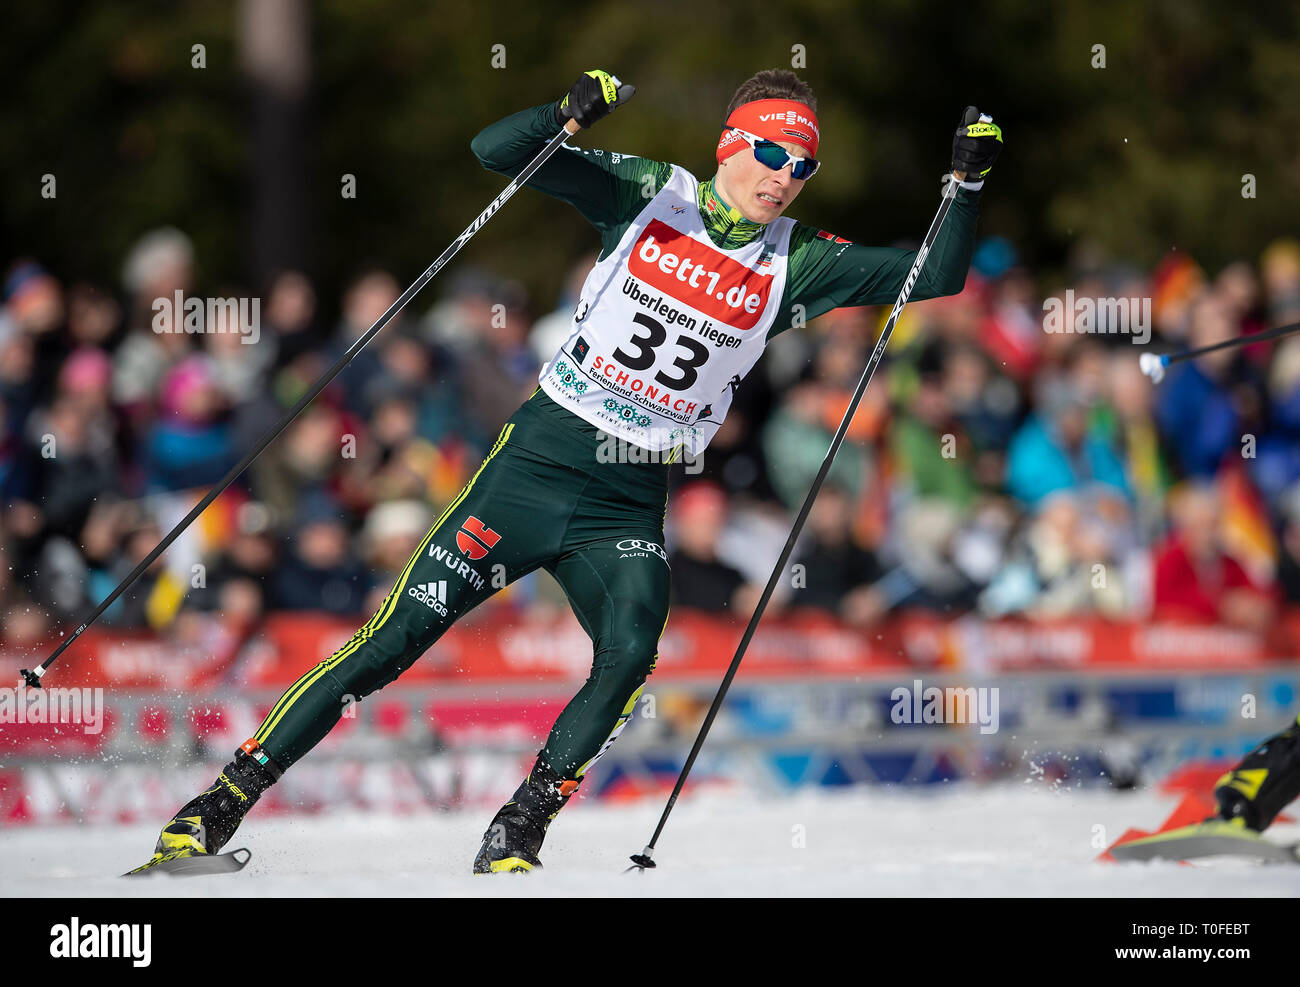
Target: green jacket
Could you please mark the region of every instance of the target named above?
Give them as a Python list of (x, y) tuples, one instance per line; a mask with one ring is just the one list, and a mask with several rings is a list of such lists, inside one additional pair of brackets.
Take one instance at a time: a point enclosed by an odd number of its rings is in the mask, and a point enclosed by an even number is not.
[[(915, 251), (858, 245), (817, 228), (796, 223), (791, 239), (786, 288), (769, 338), (794, 325), (814, 319), (836, 307), (893, 304), (915, 257)], [(671, 164), (621, 153), (573, 148), (566, 144), (536, 172), (526, 184), (572, 205), (602, 234), (602, 257), (616, 247), (626, 229), (669, 178)], [(912, 301), (953, 294), (962, 290), (973, 250), (980, 192), (960, 189), (911, 295)], [(473, 140), (470, 147), (484, 167), (514, 177), (558, 131), (550, 102), (512, 115), (486, 127)], [(699, 206), (711, 239), (721, 249), (733, 249), (761, 235), (763, 226), (745, 220), (715, 194), (711, 177), (700, 185)]]

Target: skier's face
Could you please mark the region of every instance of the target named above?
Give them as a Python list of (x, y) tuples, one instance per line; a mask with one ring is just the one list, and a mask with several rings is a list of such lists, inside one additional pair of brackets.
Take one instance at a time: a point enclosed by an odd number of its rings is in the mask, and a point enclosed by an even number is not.
[[(719, 166), (718, 177), (719, 191), (726, 202), (741, 212), (745, 219), (756, 223), (767, 224), (779, 217), (798, 195), (806, 181), (792, 178), (790, 164), (779, 170), (774, 170), (759, 162), (750, 148), (728, 156)], [(794, 143), (779, 142), (781, 146), (791, 154), (802, 157), (807, 155), (807, 150)]]

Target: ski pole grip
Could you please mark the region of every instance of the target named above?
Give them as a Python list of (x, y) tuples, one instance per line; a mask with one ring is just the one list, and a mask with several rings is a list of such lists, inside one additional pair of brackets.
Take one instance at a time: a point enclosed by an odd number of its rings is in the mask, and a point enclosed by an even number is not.
[[(612, 107), (617, 108), (625, 103), (635, 94), (636, 90), (634, 86), (630, 84), (622, 83), (616, 75), (611, 78), (616, 87), (616, 99)], [(570, 118), (565, 124), (565, 130), (571, 135), (575, 135), (580, 131), (581, 127), (574, 119)]]

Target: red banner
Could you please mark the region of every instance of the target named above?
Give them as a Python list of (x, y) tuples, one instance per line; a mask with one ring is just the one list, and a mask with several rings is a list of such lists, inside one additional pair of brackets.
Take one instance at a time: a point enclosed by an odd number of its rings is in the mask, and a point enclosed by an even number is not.
[[(1290, 613), (1268, 636), (1222, 626), (1173, 623), (1121, 623), (1087, 619), (1034, 622), (1019, 620), (939, 619), (927, 614), (906, 615), (869, 629), (851, 629), (819, 617), (782, 617), (765, 621), (750, 644), (742, 671), (746, 677), (838, 677), (912, 669), (940, 668), (976, 672), (1148, 668), (1157, 670), (1246, 668), (1266, 662), (1295, 660), (1300, 621), (1299, 611)], [(199, 691), (222, 685), (249, 688), (283, 688), (345, 643), (356, 629), (356, 622), (325, 614), (274, 614), (232, 648), (224, 639), (215, 651), (204, 648), (212, 642), (178, 642), (155, 634), (91, 628), (64, 654), (46, 684), (72, 688), (116, 688)], [(449, 629), (399, 680), (399, 684), (502, 682), (571, 684), (587, 677), (592, 644), (575, 620), (567, 616), (551, 620), (528, 619), (463, 622)], [(655, 679), (705, 677), (715, 680), (731, 660), (744, 628), (740, 623), (676, 607), (661, 641)], [(18, 669), (39, 662), (53, 645), (0, 652), (0, 681), (17, 683)]]

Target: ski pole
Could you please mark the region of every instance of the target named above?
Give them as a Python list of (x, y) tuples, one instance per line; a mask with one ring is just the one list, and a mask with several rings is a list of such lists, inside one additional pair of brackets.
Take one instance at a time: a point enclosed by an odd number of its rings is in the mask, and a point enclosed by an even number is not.
[[(256, 444), (153, 549), (36, 669), (21, 669), (21, 676), (27, 686), (40, 689), (42, 677), (65, 650), (91, 626), (157, 559), (175, 540), (234, 480), (238, 478), (285, 429), (361, 351), (459, 251), (512, 195), (547, 161), (569, 136), (577, 133), (580, 128), (571, 118), (504, 189), (380, 317), (297, 402), (282, 419), (259, 440)], [(635, 92), (635, 88), (613, 77), (617, 97), (614, 106), (623, 105)]]
[(882, 358), (898, 318), (915, 285), (926, 259), (955, 198), (959, 181), (964, 180), (965, 172), (954, 172), (943, 193), (941, 203), (910, 269), (846, 411), (831, 441), (829, 448), (792, 527), (784, 546), (714, 698), (651, 838), (640, 854), (631, 855), (633, 866), (626, 871), (654, 868), (653, 854), (659, 838), (735, 676), (754, 633), (790, 557), (803, 526), (875, 371)]
[(1300, 331), (1300, 321), (1261, 332), (1237, 337), (1202, 347), (1173, 354), (1160, 354), (1142, 353), (1139, 358), (1139, 365), (1142, 372), (1152, 379), (1153, 383), (1159, 383), (1163, 378), (1166, 368), (1175, 364), (1226, 348), (1244, 346), (1266, 341)]

